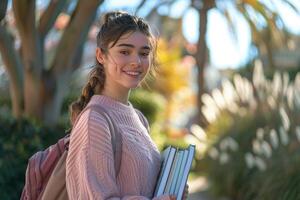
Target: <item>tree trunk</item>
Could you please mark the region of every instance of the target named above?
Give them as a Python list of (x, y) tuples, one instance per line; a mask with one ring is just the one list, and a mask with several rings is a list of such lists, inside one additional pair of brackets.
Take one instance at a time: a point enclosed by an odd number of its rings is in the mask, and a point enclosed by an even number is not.
[(21, 117), (23, 113), (23, 71), (22, 67), (21, 60), (15, 49), (12, 48), (14, 42), (12, 36), (7, 32), (6, 27), (0, 25), (0, 50), (2, 57), (4, 67), (8, 75), (10, 81), (9, 85), (12, 104), (13, 115), (17, 118)]
[(35, 0), (13, 0), (13, 9), (17, 28), (20, 36), (21, 44), (21, 55), (23, 63), (24, 69), (24, 100), (25, 116), (29, 117), (34, 118), (42, 119), (42, 103), (40, 95), (41, 78), (41, 74), (43, 67), (43, 63), (41, 59), (41, 53), (39, 35), (36, 28), (35, 9)]
[(97, 0), (89, 1), (89, 3), (83, 0), (80, 0), (77, 5), (72, 15), (71, 20), (64, 33), (57, 48), (56, 54), (53, 62), (49, 71), (47, 72), (43, 82), (43, 90), (41, 95), (43, 98), (44, 110), (44, 114), (43, 116), (45, 123), (50, 125), (56, 123), (58, 118), (60, 114), (61, 107), (66, 91), (69, 86), (68, 83), (72, 72), (80, 66), (84, 45), (84, 41), (85, 41), (91, 25), (95, 19), (96, 13), (98, 7), (102, 1)]
[(197, 101), (198, 113), (197, 120), (200, 125), (204, 126), (205, 124), (205, 120), (201, 110), (202, 108), (203, 103), (201, 99), (201, 98), (205, 91), (205, 79), (204, 75), (205, 71), (205, 67), (207, 63), (208, 54), (207, 51), (208, 51), (206, 42), (207, 24), (208, 12), (210, 8), (212, 8), (214, 2), (210, 1), (204, 0), (202, 6), (199, 11), (199, 20), (200, 24), (199, 29), (199, 39), (197, 43), (196, 63), (198, 68), (198, 74), (197, 78), (198, 88)]
[(21, 60), (19, 56), (13, 47), (14, 41), (13, 36), (8, 32), (6, 27), (6, 23), (4, 19), (6, 13), (8, 2), (7, 0), (0, 1), (0, 53), (1, 53), (4, 66), (10, 80), (10, 92), (13, 110), (13, 114), (16, 118), (20, 118), (22, 116), (23, 110), (23, 72), (21, 64)]

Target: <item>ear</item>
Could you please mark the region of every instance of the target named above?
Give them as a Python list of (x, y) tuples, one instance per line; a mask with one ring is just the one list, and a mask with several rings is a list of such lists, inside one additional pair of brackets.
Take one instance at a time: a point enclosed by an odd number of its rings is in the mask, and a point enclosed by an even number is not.
[(103, 65), (105, 60), (105, 55), (103, 51), (102, 52), (101, 48), (97, 47), (96, 50), (96, 57), (97, 61)]

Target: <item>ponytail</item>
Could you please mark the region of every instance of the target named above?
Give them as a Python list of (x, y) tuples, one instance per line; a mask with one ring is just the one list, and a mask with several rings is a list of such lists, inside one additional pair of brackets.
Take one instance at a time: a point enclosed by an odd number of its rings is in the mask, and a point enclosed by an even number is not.
[(104, 69), (102, 65), (96, 61), (96, 65), (91, 71), (89, 75), (89, 79), (86, 85), (83, 87), (82, 92), (79, 98), (71, 104), (69, 109), (70, 111), (70, 121), (72, 126), (73, 126), (77, 118), (80, 113), (86, 106), (89, 102), (91, 98), (94, 94), (100, 94), (104, 87), (105, 77)]

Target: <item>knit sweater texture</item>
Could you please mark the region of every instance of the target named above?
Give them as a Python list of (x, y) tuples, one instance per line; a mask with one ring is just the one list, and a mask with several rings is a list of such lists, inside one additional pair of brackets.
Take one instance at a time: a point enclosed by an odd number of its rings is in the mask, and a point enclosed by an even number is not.
[(68, 155), (66, 163), (66, 183), (69, 199), (75, 200), (76, 199), (85, 200), (89, 199), (130, 200), (138, 200), (151, 199), (161, 164), (161, 158), (158, 149), (151, 139), (145, 126), (140, 119), (138, 115), (145, 118), (142, 113), (135, 109), (130, 103), (126, 105), (109, 97), (101, 95), (94, 95), (88, 104), (99, 104), (106, 109), (111, 119), (122, 135), (122, 156), (119, 174), (116, 175), (114, 163), (114, 158), (111, 140), (111, 135), (108, 123), (102, 115), (91, 109), (86, 110), (80, 117), (73, 129), (71, 135)]

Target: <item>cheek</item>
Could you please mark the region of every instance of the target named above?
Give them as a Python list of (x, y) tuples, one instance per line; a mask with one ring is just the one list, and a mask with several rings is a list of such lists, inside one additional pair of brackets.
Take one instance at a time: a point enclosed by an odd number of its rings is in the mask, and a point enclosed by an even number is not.
[(143, 62), (143, 64), (144, 68), (148, 71), (150, 67), (151, 62), (150, 59), (145, 59)]

